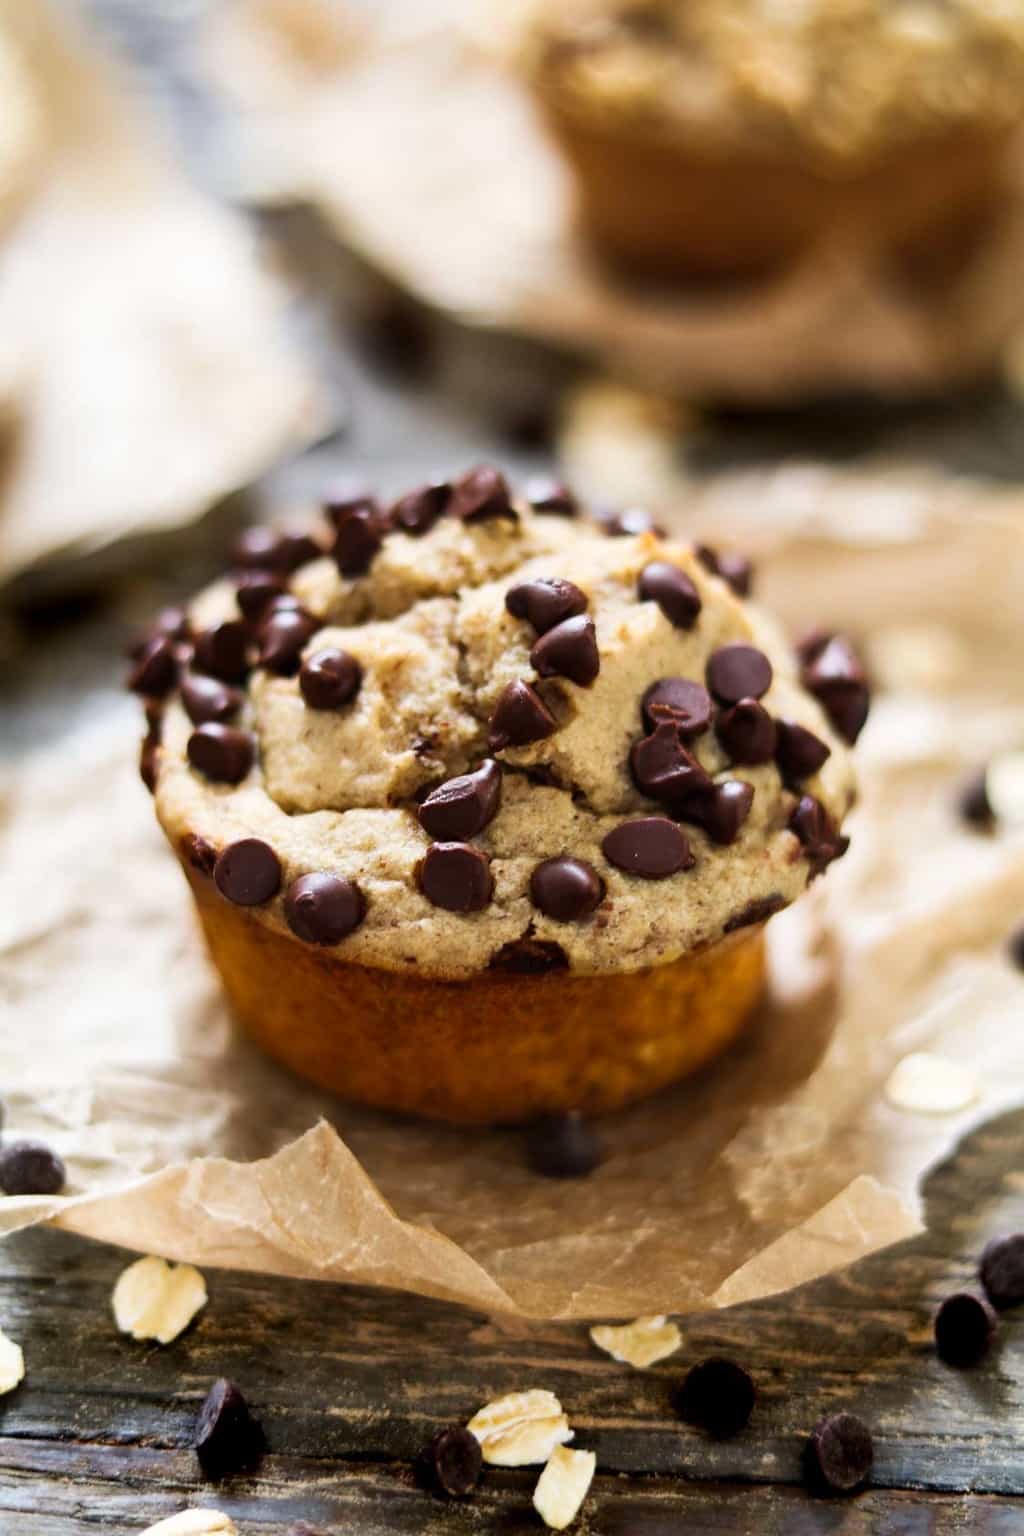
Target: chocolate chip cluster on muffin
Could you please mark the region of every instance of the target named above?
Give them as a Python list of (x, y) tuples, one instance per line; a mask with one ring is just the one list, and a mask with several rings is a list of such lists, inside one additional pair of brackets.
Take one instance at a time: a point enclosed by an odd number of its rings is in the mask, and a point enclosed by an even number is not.
[(762, 985), (761, 927), (847, 847), (840, 826), (854, 796), (849, 747), (865, 721), (868, 694), (861, 664), (843, 637), (816, 632), (794, 653), (765, 616), (744, 602), (751, 571), (740, 557), (669, 541), (635, 513), (601, 522), (585, 517), (562, 485), (534, 485), (515, 498), (499, 471), (481, 466), (450, 482), (422, 485), (387, 507), (368, 494), (337, 496), (312, 531), (248, 529), (234, 549), (232, 572), (184, 610), (162, 613), (135, 657), (129, 685), (145, 697), (149, 725), (141, 762), (161, 823), (192, 884), (211, 951), (239, 1019), (269, 1049), (307, 1076), (358, 1099), (458, 1120), (513, 1120), (551, 1108), (611, 1108), (691, 1070), (735, 1034)]

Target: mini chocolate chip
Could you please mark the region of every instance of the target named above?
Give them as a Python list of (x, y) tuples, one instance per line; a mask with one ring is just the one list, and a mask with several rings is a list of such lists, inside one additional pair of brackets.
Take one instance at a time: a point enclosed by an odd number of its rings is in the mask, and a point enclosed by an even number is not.
[(780, 894), (776, 893), (764, 898), (752, 901), (728, 919), (723, 926), (723, 933), (729, 933), (764, 922), (787, 905), (786, 899)]
[(271, 570), (252, 569), (243, 571), (236, 584), (236, 598), (240, 610), (244, 617), (251, 622), (259, 621), (264, 615), (271, 602), (286, 591), (286, 584), (283, 576)]
[(279, 551), (279, 559), (282, 570), (290, 574), (301, 567), (323, 556), (326, 552), (318, 539), (308, 532), (293, 530), (285, 530), (280, 534)]
[(207, 839), (197, 834), (190, 833), (183, 836), (180, 843), (181, 853), (188, 864), (199, 872), (207, 876), (212, 875), (217, 857), (217, 850)]
[(281, 555), (281, 536), (275, 529), (261, 525), (255, 525), (243, 529), (230, 550), (230, 560), (232, 565), (241, 569), (283, 570)]
[(43, 1142), (28, 1138), (13, 1141), (0, 1150), (0, 1190), (11, 1196), (34, 1195), (48, 1196), (60, 1193), (66, 1183), (66, 1170), (63, 1160)]
[(524, 975), (541, 975), (569, 970), (568, 956), (557, 942), (539, 940), (529, 937), (523, 937), (507, 943), (493, 954), (489, 963), (489, 969)]
[(716, 737), (734, 764), (753, 765), (768, 762), (774, 757), (776, 746), (776, 726), (771, 716), (755, 699), (745, 698), (719, 713), (715, 724)]
[(147, 735), (141, 745), (139, 761), (139, 773), (143, 783), (151, 794), (155, 793), (156, 786), (158, 781), (160, 757), (160, 743)]
[(349, 577), (364, 574), (381, 547), (387, 528), (387, 523), (375, 501), (365, 500), (346, 506), (334, 506), (329, 509), (329, 514), (336, 529), (336, 536), (332, 552), (341, 574)]
[(589, 604), (585, 594), (571, 582), (560, 578), (538, 578), (514, 586), (506, 592), (505, 607), (510, 614), (529, 623), (538, 635), (543, 635), (567, 619), (583, 614)]
[(716, 844), (727, 845), (733, 843), (749, 813), (754, 797), (754, 788), (747, 781), (730, 779), (699, 788), (676, 807), (676, 812), (682, 820), (700, 827)]
[(291, 883), (284, 896), (285, 917), (293, 933), (306, 942), (318, 945), (335, 945), (360, 925), (365, 914), (365, 901), (357, 883), (324, 871), (303, 875)]
[(798, 722), (779, 719), (775, 721), (776, 731), (775, 757), (783, 779), (798, 781), (817, 773), (831, 754), (831, 748), (816, 735)]
[(450, 511), (464, 522), (472, 523), (501, 518), (516, 519), (517, 515), (512, 505), (508, 484), (501, 472), (491, 466), (479, 465), (470, 470), (454, 482)]
[(743, 1429), (749, 1421), (756, 1399), (756, 1389), (749, 1372), (728, 1358), (712, 1356), (692, 1368), (673, 1397), (677, 1413), (687, 1422), (702, 1428), (717, 1438), (731, 1437)]
[(226, 682), (237, 683), (244, 681), (248, 671), (248, 633), (244, 624), (237, 620), (227, 620), (209, 627), (196, 635), (193, 662), (195, 670), (217, 677)]
[(710, 695), (701, 684), (681, 677), (669, 677), (657, 681), (646, 690), (642, 700), (642, 714), (647, 730), (653, 732), (657, 725), (667, 722), (674, 725), (683, 739), (691, 739), (702, 733), (711, 723), (713, 705)]
[(530, 662), (541, 677), (564, 677), (582, 687), (590, 687), (600, 671), (600, 658), (593, 619), (584, 615), (578, 615), (564, 620), (542, 634), (531, 649)]
[(281, 881), (281, 865), (272, 848), (260, 839), (246, 838), (230, 844), (221, 851), (216, 860), (214, 871), (215, 884), (222, 894), (234, 904), (244, 906), (260, 905), (270, 900), (279, 890)]
[(802, 683), (818, 699), (835, 729), (851, 744), (855, 742), (866, 720), (869, 711), (870, 697), (863, 665), (849, 641), (839, 634), (827, 638), (823, 644), (812, 647), (802, 670)]
[(577, 499), (571, 490), (563, 481), (549, 477), (534, 477), (527, 484), (525, 491), (526, 500), (535, 511), (546, 514), (553, 514), (569, 517), (575, 517), (579, 509)]
[(203, 1473), (207, 1478), (217, 1479), (253, 1466), (257, 1462), (264, 1447), (262, 1428), (252, 1417), (244, 1395), (234, 1382), (221, 1378), (214, 1382), (200, 1410), (194, 1430), (193, 1445)]
[(861, 1418), (846, 1412), (824, 1416), (814, 1428), (805, 1448), (804, 1470), (806, 1480), (813, 1491), (831, 1493), (850, 1493), (862, 1485), (869, 1476), (873, 1465), (874, 1450), (871, 1432)]
[(428, 532), (447, 509), (452, 499), (453, 489), (449, 481), (435, 481), (423, 485), (405, 494), (392, 505), (390, 516), (391, 523), (397, 529), (413, 536), (420, 536)]
[(474, 846), (460, 841), (432, 843), (418, 866), (418, 880), (421, 892), (434, 905), (459, 914), (482, 910), (490, 903), (493, 891), (493, 880), (488, 857)]
[(302, 649), (322, 625), (317, 618), (300, 608), (293, 610), (275, 610), (264, 622), (259, 632), (260, 647), (258, 660), (260, 666), (281, 676), (293, 676), (299, 671)]
[(979, 1265), (979, 1274), (987, 1296), (993, 1306), (1002, 1310), (1024, 1302), (1024, 1231), (993, 1238), (984, 1248)]
[(545, 1177), (563, 1179), (584, 1177), (592, 1173), (604, 1159), (603, 1145), (595, 1130), (578, 1110), (544, 1115), (533, 1122), (528, 1131), (527, 1159), (533, 1171)]
[(464, 1497), (472, 1492), (479, 1480), (483, 1463), (482, 1447), (474, 1435), (463, 1426), (454, 1426), (437, 1431), (420, 1453), (416, 1465), (417, 1482), (451, 1497)]
[(745, 698), (760, 699), (771, 686), (773, 673), (770, 661), (759, 649), (745, 643), (732, 643), (721, 647), (710, 655), (706, 670), (707, 685), (713, 695), (722, 702), (731, 704)]
[(750, 561), (744, 556), (736, 552), (720, 552), (706, 545), (697, 545), (694, 551), (704, 568), (724, 581), (738, 597), (744, 598), (749, 596), (752, 585), (753, 569)]
[(609, 832), (602, 841), (602, 851), (610, 863), (627, 873), (646, 879), (662, 879), (693, 866), (695, 861), (687, 839), (674, 822), (662, 817), (645, 817), (624, 822)]
[(815, 877), (830, 863), (844, 855), (849, 845), (849, 839), (840, 835), (832, 820), (822, 803), (813, 796), (805, 794), (800, 799), (789, 819), (788, 827), (798, 838), (803, 847), (805, 856), (812, 865)]
[(695, 790), (710, 787), (709, 777), (699, 762), (681, 743), (677, 729), (673, 723), (666, 721), (657, 725), (650, 735), (637, 741), (630, 752), (630, 768), (635, 784), (642, 794), (663, 802), (672, 803), (683, 800)]
[(507, 685), (500, 696), (489, 724), (489, 745), (493, 751), (499, 751), (509, 746), (522, 746), (546, 738), (556, 730), (557, 721), (537, 692), (527, 682), (516, 680)]
[(1008, 954), (1011, 961), (1018, 969), (1024, 971), (1024, 923), (1020, 923), (1011, 933), (1007, 945)]
[(814, 626), (802, 633), (794, 643), (794, 652), (800, 662), (805, 665), (812, 661), (821, 651), (833, 636), (832, 632), (818, 626)]
[(132, 659), (137, 659), (152, 639), (165, 638), (175, 642), (187, 640), (190, 633), (190, 625), (186, 611), (180, 605), (169, 605), (160, 611), (152, 621), (133, 640), (127, 649), (127, 655)]
[(641, 600), (656, 602), (664, 615), (674, 627), (685, 630), (691, 629), (696, 622), (702, 607), (701, 599), (696, 587), (687, 574), (675, 565), (665, 561), (653, 561), (643, 569), (638, 580), (638, 594)]
[(934, 1332), (937, 1355), (946, 1363), (958, 1368), (966, 1368), (977, 1364), (988, 1351), (998, 1327), (998, 1318), (992, 1306), (982, 1297), (971, 1292), (962, 1291), (947, 1297), (938, 1308), (934, 1321)]
[(502, 782), (501, 768), (493, 759), (486, 759), (475, 771), (446, 780), (431, 791), (418, 810), (419, 823), (432, 838), (441, 841), (466, 841), (479, 833), (492, 821), (500, 805)]
[(577, 921), (589, 915), (600, 905), (605, 893), (604, 882), (589, 863), (567, 856), (561, 856), (544, 861), (535, 867), (530, 880), (530, 894), (533, 904), (548, 917), (561, 922)]
[(957, 807), (960, 818), (973, 827), (984, 829), (990, 829), (994, 823), (995, 815), (988, 797), (986, 768), (978, 769), (961, 785), (958, 796)]
[(218, 722), (209, 722), (198, 726), (188, 739), (187, 756), (192, 766), (213, 782), (237, 784), (248, 774), (255, 758), (255, 743), (251, 733)]
[(128, 674), (127, 687), (137, 694), (155, 697), (166, 695), (174, 686), (177, 679), (178, 669), (171, 640), (163, 635), (148, 640)]
[(330, 524), (336, 529), (345, 521), (350, 513), (355, 510), (368, 511), (380, 516), (381, 510), (378, 500), (366, 485), (356, 482), (345, 482), (337, 484), (328, 490), (323, 500), (323, 511)]
[(656, 523), (648, 512), (641, 508), (629, 508), (609, 513), (599, 519), (607, 535), (613, 537), (630, 537), (650, 533), (660, 538), (666, 538), (666, 530)]
[(299, 686), (307, 707), (319, 710), (337, 709), (354, 699), (362, 683), (362, 670), (359, 663), (350, 653), (338, 648), (328, 648), (307, 656), (300, 666)]
[(241, 691), (205, 674), (186, 673), (181, 682), (181, 697), (183, 706), (193, 723), (198, 724), (214, 721), (223, 723), (231, 720), (241, 707), (245, 697)]

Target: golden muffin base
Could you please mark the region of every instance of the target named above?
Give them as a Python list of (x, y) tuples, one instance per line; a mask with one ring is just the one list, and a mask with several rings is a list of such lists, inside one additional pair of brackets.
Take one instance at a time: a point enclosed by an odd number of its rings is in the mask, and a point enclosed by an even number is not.
[(733, 1040), (762, 993), (765, 968), (762, 929), (748, 928), (673, 962), (638, 972), (585, 976), (484, 973), (468, 981), (449, 982), (347, 963), (335, 949), (314, 947), (272, 929), (220, 896), (211, 879), (186, 868), (211, 956), (240, 1026), (269, 1054), (318, 1086), (368, 1105), (460, 1124), (516, 1123), (546, 1111), (576, 1109), (601, 1114), (635, 1101), (698, 1069)]

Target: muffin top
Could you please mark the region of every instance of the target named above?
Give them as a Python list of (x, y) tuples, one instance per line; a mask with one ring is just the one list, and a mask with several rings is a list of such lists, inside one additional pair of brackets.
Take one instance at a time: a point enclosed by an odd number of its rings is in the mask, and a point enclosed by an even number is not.
[(249, 528), (233, 551), (232, 572), (183, 609), (162, 613), (137, 648), (129, 685), (145, 698), (149, 725), (141, 765), (164, 829), (198, 879), (212, 878), (223, 899), (250, 907), (257, 920), (375, 967), (456, 979), (496, 969), (593, 973), (657, 965), (763, 919), (790, 902), (846, 845), (839, 826), (854, 797), (849, 747), (867, 716), (867, 690), (858, 658), (843, 638), (815, 632), (795, 651), (745, 597), (751, 574), (743, 558), (668, 540), (638, 511), (587, 519), (564, 485), (534, 484), (516, 498), (498, 471), (482, 466), (453, 481), (420, 486), (387, 508), (365, 493), (338, 492), (306, 530)]
[(686, 134), (720, 148), (724, 142), (757, 150), (799, 152), (835, 170), (874, 158), (900, 142), (939, 138), (958, 128), (996, 130), (1021, 120), (1024, 83), (1024, 6), (1016, 0), (568, 0), (565, 5), (539, 7), (528, 29), (527, 63), (537, 83), (567, 110), (611, 116), (624, 132)]

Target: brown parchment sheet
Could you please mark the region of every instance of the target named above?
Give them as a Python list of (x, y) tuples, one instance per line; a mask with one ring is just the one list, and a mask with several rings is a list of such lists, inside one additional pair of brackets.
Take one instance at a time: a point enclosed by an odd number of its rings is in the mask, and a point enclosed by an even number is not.
[[(828, 241), (766, 283), (719, 290), (644, 291), (617, 280), (604, 269), (575, 228), (571, 179), (510, 64), (518, 9), (516, 0), (388, 0), (372, 6), (323, 0), (237, 0), (212, 9), (196, 48), (196, 66), (220, 105), (220, 132), (210, 160), (232, 194), (258, 202), (315, 205), (340, 241), (429, 305), (474, 326), (525, 335), (582, 352), (610, 372), (668, 389), (769, 403), (830, 389), (861, 388), (897, 396), (938, 390), (992, 367), (1024, 322), (1024, 187), (1018, 186), (979, 247), (946, 274), (900, 276), (884, 255), (884, 230)], [(335, 38), (346, 14), (349, 46), (340, 50)]]
[[(0, 1232), (43, 1221), (134, 1249), (198, 1263), (403, 1288), (493, 1312), (548, 1318), (608, 1317), (720, 1307), (789, 1288), (920, 1230), (922, 1178), (973, 1126), (1024, 1101), (1024, 979), (1004, 958), (1005, 935), (1024, 914), (1024, 825), (1012, 816), (992, 835), (962, 827), (950, 806), (963, 773), (991, 755), (1024, 747), (1024, 695), (1019, 672), (1024, 614), (1024, 505), (1019, 497), (906, 466), (875, 475), (794, 464), (706, 483), (661, 512), (680, 529), (751, 547), (759, 559), (759, 592), (796, 629), (815, 619), (851, 630), (863, 642), (880, 689), (860, 750), (863, 790), (849, 855), (794, 908), (771, 922), (772, 993), (739, 1046), (696, 1080), (604, 1122), (609, 1160), (586, 1182), (544, 1181), (525, 1170), (520, 1132), (459, 1132), (354, 1109), (291, 1080), (234, 1035), (201, 948), (184, 883), (135, 774), (138, 722), (134, 700), (100, 697), (88, 724), (22, 762), (0, 797), (0, 854), (6, 897), (0, 905), (0, 1074), (11, 1132), (42, 1134), (68, 1159), (70, 1187), (62, 1199), (0, 1199)], [(908, 1053), (926, 1049), (971, 1069), (978, 1099), (955, 1115), (923, 1115), (893, 1108), (882, 1092), (890, 1072)], [(585, 432), (574, 445), (584, 474)]]

